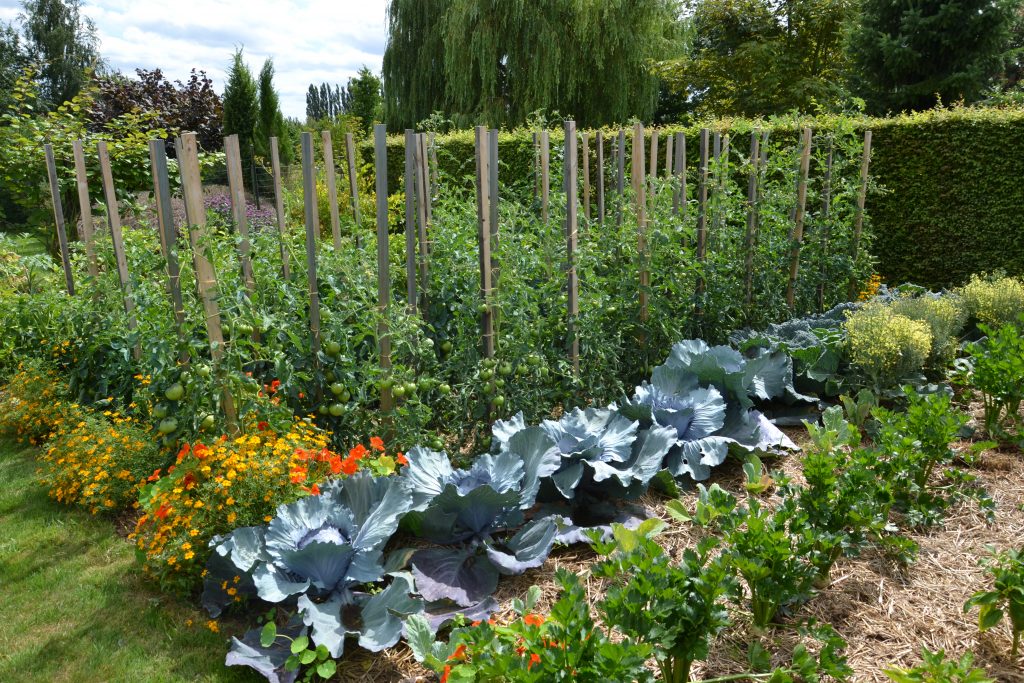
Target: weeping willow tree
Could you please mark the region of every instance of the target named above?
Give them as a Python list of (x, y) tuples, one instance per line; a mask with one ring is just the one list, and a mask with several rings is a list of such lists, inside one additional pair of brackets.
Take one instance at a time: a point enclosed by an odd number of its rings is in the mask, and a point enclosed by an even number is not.
[(666, 58), (677, 50), (678, 0), (391, 0), (389, 11), (389, 38), (383, 65), (386, 119), (392, 128), (410, 127), (438, 110), (461, 126), (479, 123), (514, 126), (524, 123), (531, 112), (541, 109), (574, 117), (580, 125), (591, 126), (624, 121), (632, 117), (650, 120), (657, 102), (658, 82), (648, 69), (652, 61)]

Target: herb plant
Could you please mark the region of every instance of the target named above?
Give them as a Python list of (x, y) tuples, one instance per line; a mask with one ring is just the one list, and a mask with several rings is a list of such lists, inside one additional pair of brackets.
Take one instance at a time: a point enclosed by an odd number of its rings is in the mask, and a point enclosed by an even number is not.
[(1016, 660), (1020, 651), (1021, 638), (1024, 633), (1024, 547), (1017, 550), (1010, 550), (994, 555), (985, 562), (993, 584), (992, 590), (975, 592), (964, 606), (965, 613), (975, 607), (980, 608), (978, 620), (979, 630), (984, 632), (998, 624), (1004, 616), (1008, 617), (1013, 640), (1011, 659)]

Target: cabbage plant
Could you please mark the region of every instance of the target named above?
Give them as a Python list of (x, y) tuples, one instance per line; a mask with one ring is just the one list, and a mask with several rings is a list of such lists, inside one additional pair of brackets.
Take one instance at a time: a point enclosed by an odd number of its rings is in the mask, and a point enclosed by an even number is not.
[(505, 452), (480, 456), (469, 469), (454, 469), (445, 453), (419, 447), (411, 449), (402, 477), (409, 484), (414, 507), (405, 522), (415, 535), (436, 545), (413, 551), (409, 559), (418, 592), (430, 602), (449, 601), (460, 607), (477, 606), (494, 592), (501, 574), (518, 574), (543, 564), (554, 542), (556, 521), (548, 517), (525, 523), (525, 511), (533, 507), (541, 478), (550, 475), (558, 465), (558, 455), (548, 437), (538, 428), (527, 428), (516, 434)]
[[(381, 552), (414, 502), (409, 481), (396, 477), (376, 478), (364, 473), (326, 484), (322, 493), (279, 507), (273, 520), (266, 527), (245, 527), (211, 541), (214, 551), (208, 570), (204, 602), (215, 616), (225, 606), (225, 589), (236, 581), (264, 602), (296, 609), (296, 619), (285, 630), (291, 637), (308, 636), (314, 645), (323, 645), (334, 659), (342, 655), (346, 637), (353, 636), (363, 648), (376, 652), (394, 645), (400, 639), (404, 615), (422, 612), (422, 600), (414, 596), (413, 577), (405, 572), (386, 572)], [(283, 668), (287, 656), (278, 645), (262, 648), (258, 632), (251, 632), (241, 639), (233, 638), (227, 664), (251, 666), (272, 681), (295, 680)], [(387, 583), (383, 590), (371, 593), (360, 589), (365, 585)]]

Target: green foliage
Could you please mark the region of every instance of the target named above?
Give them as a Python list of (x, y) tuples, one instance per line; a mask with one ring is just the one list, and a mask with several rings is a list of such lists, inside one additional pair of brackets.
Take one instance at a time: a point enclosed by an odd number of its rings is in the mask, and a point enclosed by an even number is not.
[(689, 682), (692, 663), (707, 658), (712, 639), (730, 623), (724, 599), (734, 587), (735, 581), (722, 561), (710, 559), (710, 551), (716, 543), (711, 540), (700, 543), (696, 549), (686, 549), (679, 560), (673, 561), (656, 542), (643, 533), (628, 531), (616, 524), (614, 530), (617, 542), (596, 545), (597, 552), (609, 556), (593, 568), (594, 575), (610, 580), (599, 607), (605, 622), (634, 641), (652, 645), (661, 673), (661, 680), (673, 683)]
[(644, 0), (637, 2), (566, 1), (481, 3), (471, 0), (392, 0), (389, 6), (389, 38), (383, 62), (386, 121), (392, 131), (409, 127), (440, 110), (464, 127), (478, 122), (497, 127), (522, 125), (534, 110), (570, 112), (580, 124), (589, 126), (626, 121), (632, 117), (649, 120), (654, 110), (658, 89), (657, 79), (648, 73), (647, 61), (673, 56), (673, 39), (677, 17), (676, 3), (666, 0)]
[(928, 324), (894, 313), (890, 307), (880, 302), (871, 302), (849, 315), (846, 324), (848, 350), (851, 364), (865, 374), (872, 388), (878, 391), (892, 386), (922, 370), (931, 352), (932, 336)]
[(90, 18), (81, 16), (82, 0), (22, 0), (23, 11), (19, 16), (24, 35), (24, 47), (28, 60), (36, 66), (42, 106), (46, 109), (53, 109), (75, 97), (84, 88), (88, 76), (87, 71), (99, 69), (102, 65), (99, 53), (99, 41), (94, 23)]
[(360, 129), (363, 135), (368, 135), (374, 123), (382, 120), (383, 116), (382, 82), (365, 64), (359, 71), (357, 77), (349, 79), (343, 99), (343, 109), (344, 113), (357, 118), (360, 123)]
[(519, 617), (506, 625), (488, 621), (454, 629), (448, 643), (435, 643), (429, 626), (423, 618), (414, 616), (409, 619), (408, 640), (416, 659), (452, 683), (466, 683), (472, 681), (502, 683), (543, 683), (559, 681), (579, 681), (583, 683), (599, 683), (605, 681), (636, 681), (640, 683), (652, 681), (652, 676), (644, 667), (644, 662), (652, 653), (651, 646), (628, 639), (612, 641), (591, 616), (586, 593), (577, 576), (559, 568), (554, 574), (561, 593), (547, 616), (532, 613), (541, 592), (532, 588), (525, 601), (516, 600), (514, 605)]
[(1020, 407), (1024, 397), (1024, 386), (1020, 380), (1024, 375), (1024, 336), (1019, 326), (1008, 324), (995, 329), (982, 324), (981, 329), (987, 336), (969, 347), (973, 368), (970, 377), (970, 385), (981, 393), (984, 406), (984, 418), (986, 430), (991, 436), (1005, 435), (1007, 426), (1021, 422)]
[(896, 683), (995, 683), (994, 679), (989, 678), (982, 669), (973, 667), (973, 655), (969, 652), (965, 653), (959, 660), (947, 660), (943, 650), (932, 652), (925, 648), (922, 652), (922, 665), (908, 669), (886, 669), (884, 672), (888, 678)]
[(868, 103), (870, 110), (879, 114), (909, 110), (923, 110), (942, 102), (977, 101), (994, 78), (1001, 75), (1009, 48), (1009, 31), (1018, 3), (1012, 0), (996, 2), (988, 0), (926, 0), (909, 5), (881, 0), (866, 0), (861, 5), (860, 21), (851, 33), (850, 48), (856, 72), (855, 89)]
[(243, 51), (239, 47), (234, 54), (227, 72), (223, 101), (223, 133), (226, 137), (237, 133), (239, 138), (240, 152), (244, 162), (248, 163), (253, 153), (254, 138), (260, 117), (260, 103), (258, 97), (258, 87), (249, 68), (243, 60)]
[(1024, 310), (1024, 281), (1018, 278), (1008, 277), (986, 277), (972, 274), (970, 281), (958, 291), (971, 318), (978, 322), (993, 326), (998, 326), (1015, 323)]
[(687, 98), (694, 112), (702, 116), (761, 116), (796, 111), (839, 110), (848, 98), (844, 85), (847, 62), (844, 41), (844, 27), (856, 14), (857, 4), (849, 0), (799, 0), (795, 2), (775, 3), (764, 0), (693, 0), (688, 3), (695, 40), (687, 56), (657, 63), (654, 70), (679, 97)]
[(1000, 623), (1004, 616), (1008, 617), (1013, 640), (1011, 659), (1015, 661), (1018, 655), (1022, 636), (1024, 632), (1024, 547), (1018, 550), (1010, 550), (1000, 553), (993, 552), (993, 556), (985, 561), (994, 588), (990, 590), (976, 592), (964, 605), (965, 613), (976, 607), (980, 607), (978, 620), (979, 630), (984, 632)]

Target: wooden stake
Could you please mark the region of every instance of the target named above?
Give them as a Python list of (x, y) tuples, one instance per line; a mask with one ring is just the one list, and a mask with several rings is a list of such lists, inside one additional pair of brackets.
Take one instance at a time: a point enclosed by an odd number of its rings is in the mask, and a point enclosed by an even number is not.
[[(388, 214), (388, 195), (386, 126), (382, 124), (374, 124), (374, 131), (376, 215), (378, 285), (378, 312), (381, 317), (378, 329), (380, 364), (386, 375), (391, 367), (391, 341), (387, 319), (390, 302), (390, 290)], [(381, 409), (386, 412), (391, 410), (393, 406), (392, 395), (389, 387), (381, 391)]]
[(582, 134), (582, 165), (583, 187), (583, 212), (585, 218), (589, 224), (591, 216), (590, 206), (591, 192), (590, 180), (589, 141), (589, 135), (585, 130)]
[(168, 289), (171, 297), (177, 336), (182, 346), (180, 358), (181, 362), (187, 362), (189, 358), (184, 331), (185, 318), (184, 305), (180, 285), (180, 270), (177, 251), (177, 233), (172, 208), (166, 152), (163, 139), (152, 139), (149, 143), (159, 227), (166, 249), (164, 254), (167, 267), (168, 281)]
[(698, 210), (696, 234), (696, 252), (695, 256), (700, 268), (696, 284), (696, 293), (697, 303), (695, 313), (696, 318), (702, 318), (704, 310), (703, 300), (706, 284), (704, 274), (704, 267), (706, 263), (707, 237), (707, 218), (709, 162), (708, 148), (709, 138), (709, 130), (705, 128), (700, 130), (700, 141), (697, 196), (698, 202)]
[(418, 228), (418, 266), (420, 281), (420, 307), (423, 317), (427, 314), (429, 283), (430, 243), (428, 237), (428, 233), (431, 222), (431, 201), (429, 175), (429, 161), (426, 148), (426, 137), (422, 134), (418, 134), (414, 147), (414, 163), (416, 182)]
[(632, 180), (635, 199), (638, 235), (639, 279), (639, 291), (640, 321), (646, 321), (649, 315), (648, 304), (648, 295), (650, 284), (650, 275), (648, 267), (647, 222), (646, 199), (645, 195), (646, 181), (644, 177), (644, 129), (642, 123), (636, 123), (634, 129), (632, 151)]
[[(564, 176), (566, 199), (566, 221), (565, 226), (567, 249), (566, 253), (567, 265), (567, 329), (569, 358), (572, 365), (574, 377), (579, 375), (579, 341), (576, 329), (576, 322), (579, 315), (578, 286), (578, 279), (575, 260), (578, 234), (577, 199), (577, 153), (576, 126), (574, 121), (568, 119), (565, 124)], [(584, 161), (586, 159), (586, 142), (584, 142)], [(584, 133), (584, 141), (587, 139)]]
[(337, 196), (336, 173), (334, 161), (332, 136), (330, 130), (323, 130), (321, 134), (329, 211), (333, 241), (335, 250), (341, 250), (341, 236), (339, 210)]
[[(133, 332), (137, 329), (137, 319), (134, 311), (135, 305), (128, 270), (117, 200), (112, 175), (107, 145), (106, 141), (100, 141), (97, 147), (104, 193), (107, 209), (108, 222), (111, 232), (112, 241), (123, 298), (123, 304), (127, 317), (129, 330)], [(141, 344), (137, 342), (135, 348), (135, 357), (137, 361), (141, 357)]]
[(286, 281), (290, 280), (290, 269), (287, 233), (286, 219), (282, 186), (278, 137), (270, 137), (272, 170), (275, 195), (275, 205), (279, 236), (282, 271), (282, 276)]
[[(256, 287), (250, 255), (251, 247), (249, 239), (244, 182), (240, 153), (239, 140), (237, 135), (232, 135), (224, 138), (224, 144), (233, 222), (240, 238), (237, 243), (237, 247), (244, 282), (250, 300), (254, 298), (256, 293)], [(258, 339), (258, 334), (254, 332), (254, 339)]]
[(160, 244), (161, 255), (166, 261), (167, 253), (167, 248), (165, 232), (162, 224), (163, 218), (163, 211), (157, 177), (155, 172), (156, 164), (156, 158), (153, 144), (153, 140), (150, 140), (149, 147), (149, 153), (152, 173), (153, 185), (153, 200), (158, 228), (158, 236)]
[(649, 178), (652, 207), (655, 199), (656, 191), (655, 184), (657, 179), (658, 161), (659, 135), (657, 128), (652, 128), (651, 132), (650, 147), (650, 155), (649, 164), (650, 162)]
[(685, 134), (680, 132), (675, 134), (675, 165), (674, 163), (675, 172), (678, 178), (674, 188), (673, 195), (674, 212), (678, 216), (685, 222), (687, 205), (686, 172), (686, 141)]
[(417, 137), (413, 129), (405, 129), (405, 174), (404, 178), (405, 196), (405, 225), (407, 294), (406, 307), (407, 313), (411, 314), (416, 311), (417, 305), (416, 282), (417, 278), (416, 267), (416, 219), (417, 179), (416, 156)]
[(597, 220), (599, 225), (603, 226), (605, 211), (605, 176), (604, 153), (604, 141), (602, 131), (598, 130), (596, 134), (596, 142), (597, 186)]
[(616, 220), (616, 227), (621, 226), (623, 219), (623, 215), (625, 199), (625, 131), (621, 128), (618, 133), (617, 144), (616, 150), (617, 174), (617, 192), (618, 196)]
[(810, 128), (804, 128), (803, 133), (802, 148), (800, 160), (800, 171), (798, 185), (796, 211), (793, 229), (790, 234), (791, 250), (789, 277), (786, 292), (786, 302), (789, 309), (793, 311), (795, 304), (795, 290), (799, 272), (799, 258), (803, 239), (808, 175), (810, 159), (812, 133)]
[[(308, 296), (309, 301), (310, 351), (314, 371), (318, 376), (320, 368), (319, 352), (321, 347), (320, 310), (317, 258), (317, 242), (320, 229), (313, 140), (311, 132), (302, 132), (301, 137), (301, 157), (303, 176), (303, 188)], [(314, 400), (320, 400), (319, 383)]]
[(758, 224), (758, 189), (760, 150), (760, 133), (754, 130), (751, 134), (750, 162), (751, 166), (748, 179), (748, 206), (746, 231), (744, 244), (745, 254), (745, 296), (744, 300), (748, 313), (753, 301), (753, 271), (755, 236)]
[(430, 176), (432, 179), (431, 186), (435, 188), (439, 186), (439, 167), (437, 153), (437, 149), (434, 132), (430, 132), (428, 138), (429, 157), (428, 161), (430, 166)]
[(98, 266), (94, 243), (94, 237), (95, 233), (93, 224), (91, 200), (89, 193), (87, 173), (84, 156), (83, 146), (81, 140), (75, 140), (73, 146), (76, 174), (77, 187), (81, 217), (81, 236), (83, 240), (87, 257), (87, 265), (89, 274), (93, 277), (98, 277)]
[[(497, 265), (495, 253), (498, 247), (499, 231), (499, 211), (500, 199), (499, 176), (499, 156), (498, 141), (499, 133), (497, 129), (490, 129), (488, 133), (488, 176), (489, 198), (488, 205), (490, 212), (489, 228), (490, 232), (491, 284), (492, 290), (498, 287), (499, 269)], [(492, 311), (492, 320), (496, 328), (498, 324), (498, 311)]]
[(232, 395), (220, 364), (224, 353), (224, 342), (218, 302), (219, 295), (216, 275), (212, 261), (212, 253), (206, 229), (206, 215), (200, 178), (197, 143), (195, 133), (190, 132), (182, 134), (178, 148), (178, 159), (182, 182), (182, 190), (189, 222), (189, 235), (195, 266), (195, 275), (200, 298), (204, 309), (204, 315), (213, 363), (222, 384), (222, 408), (225, 414), (229, 432), (236, 433), (238, 429), (237, 413)]
[[(492, 310), (491, 267), (490, 188), (488, 141), (486, 126), (477, 126), (475, 130), (476, 156), (476, 180), (478, 227), (479, 261), (481, 278), (480, 293), (484, 309), (481, 318), (481, 330), (483, 353), (485, 358), (493, 358), (495, 351), (495, 345)], [(547, 131), (543, 131), (541, 139), (542, 149), (542, 167), (544, 196), (546, 201), (546, 145)]]
[(666, 178), (671, 179), (673, 171), (673, 165), (674, 159), (673, 155), (674, 151), (674, 145), (675, 135), (669, 133), (666, 137), (665, 168)]
[(822, 187), (822, 201), (821, 224), (819, 230), (819, 274), (817, 288), (817, 305), (819, 313), (824, 311), (825, 303), (825, 280), (827, 276), (827, 252), (830, 236), (831, 185), (833, 166), (833, 139), (830, 134), (827, 139), (826, 166)]
[[(859, 255), (859, 244), (863, 227), (863, 220), (869, 176), (869, 169), (871, 154), (872, 130), (867, 130), (864, 135), (863, 152), (860, 179), (860, 188), (857, 196), (854, 223), (854, 229), (850, 247), (850, 256), (854, 267)], [(856, 295), (859, 286), (855, 275), (851, 277), (848, 289), (848, 297), (852, 300)]]
[(57, 175), (53, 150), (50, 144), (46, 143), (44, 147), (54, 215), (65, 279), (66, 289), (69, 295), (74, 295), (75, 291), (68, 243)]
[(357, 179), (356, 154), (353, 133), (346, 133), (345, 137), (347, 166), (348, 170), (349, 184), (353, 215), (356, 228), (356, 244), (357, 248), (361, 247), (361, 231), (358, 229), (362, 226)]
[(549, 131), (545, 129), (541, 131), (540, 138), (541, 176), (541, 189), (542, 219), (545, 224), (549, 221), (550, 167), (550, 148)]

